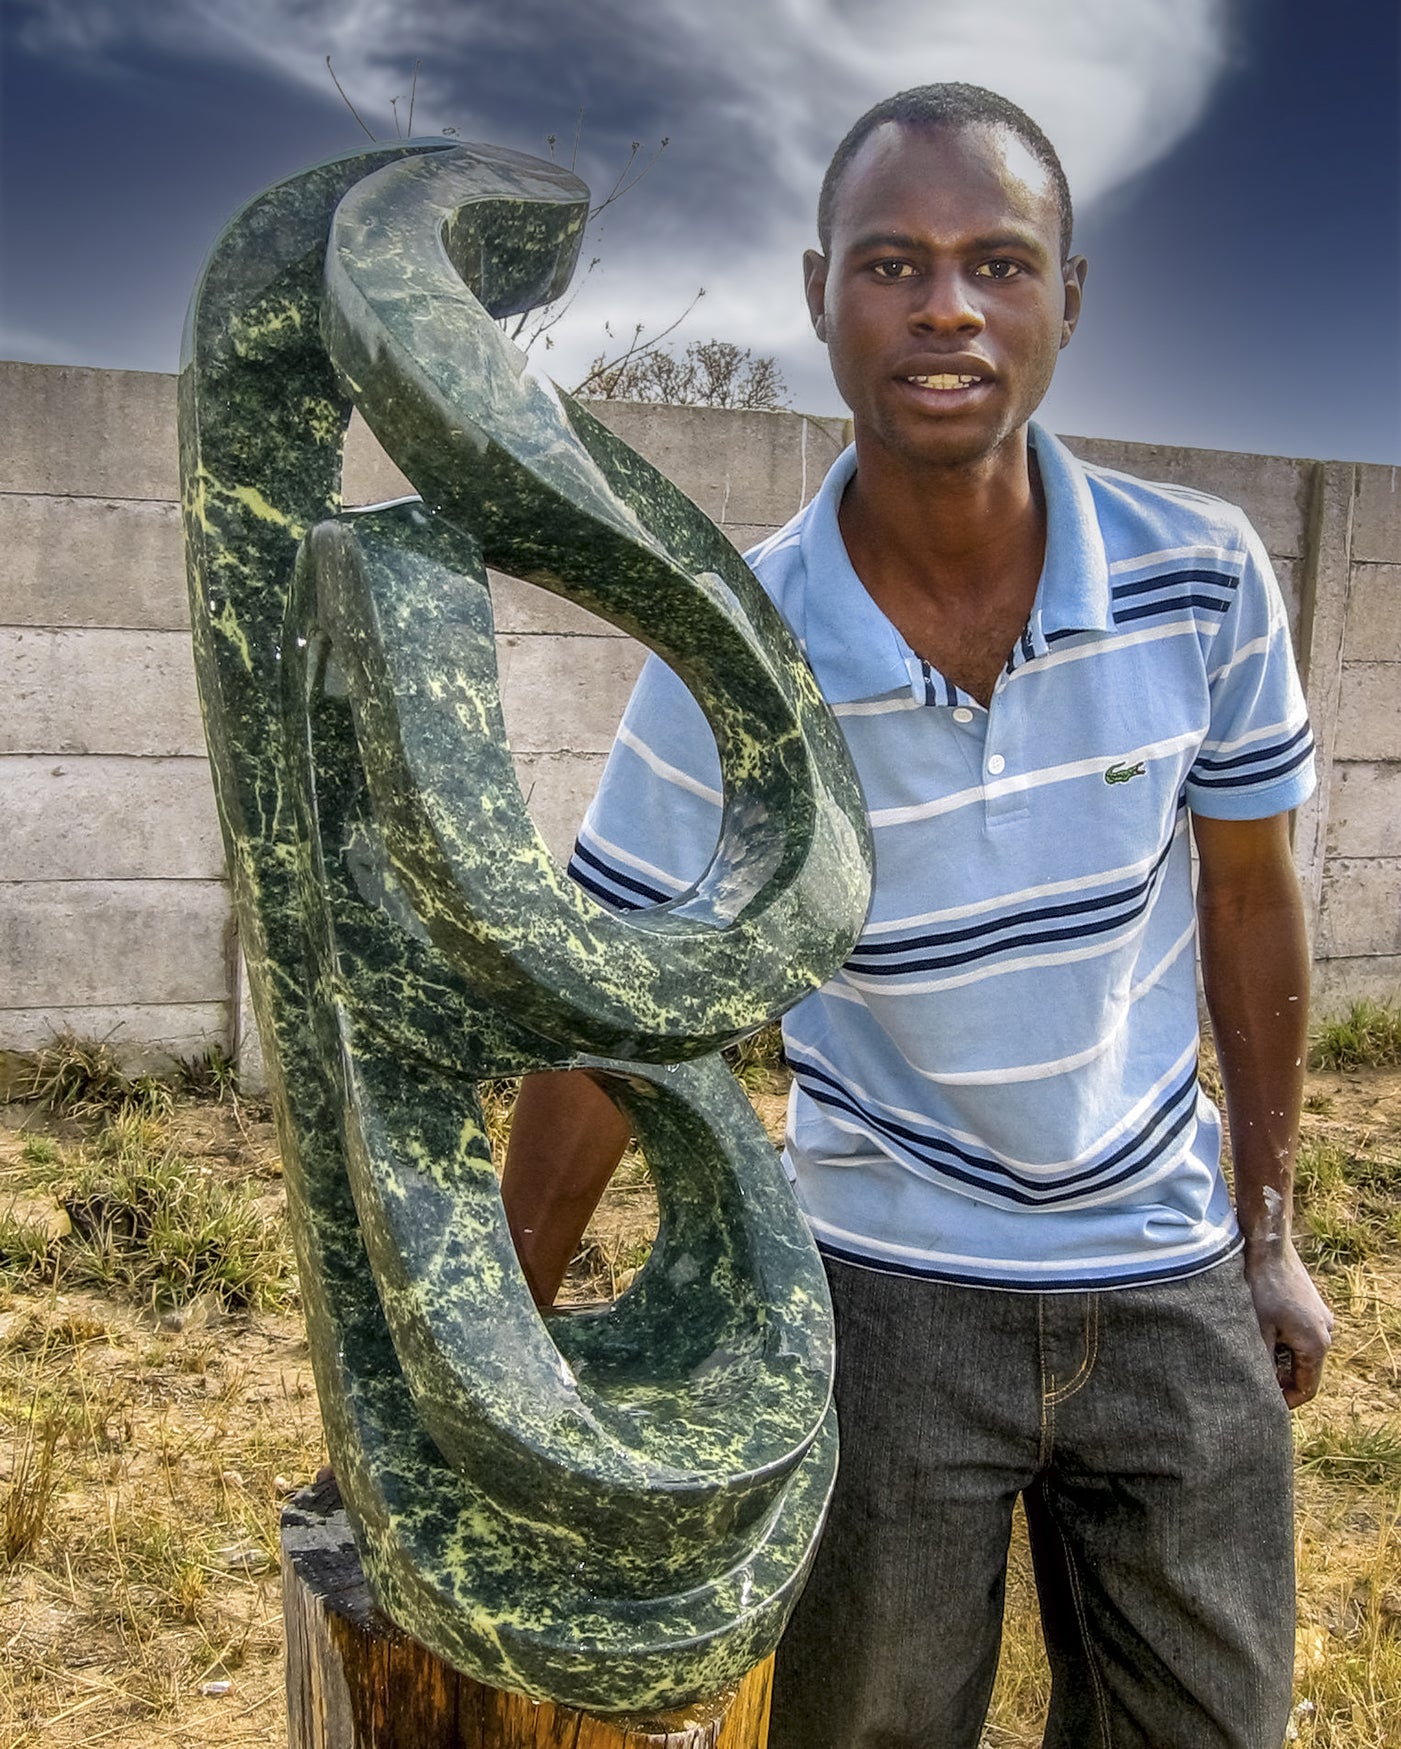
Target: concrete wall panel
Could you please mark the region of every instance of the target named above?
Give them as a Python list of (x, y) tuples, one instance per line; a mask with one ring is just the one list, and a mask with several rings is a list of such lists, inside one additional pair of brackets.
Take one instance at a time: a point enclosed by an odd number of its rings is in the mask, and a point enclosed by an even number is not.
[(224, 856), (207, 760), (203, 757), (141, 759), (114, 757), (55, 758), (51, 755), (0, 758), (0, 882), (139, 879), (218, 880), (224, 876)]
[(230, 919), (228, 892), (223, 882), (149, 881), (34, 882), (8, 886), (0, 916), (0, 991), (8, 1006), (32, 1008), (59, 1001), (64, 1005), (183, 1004), (225, 1003), (229, 994), (228, 934)]
[(1364, 464), (1359, 467), (1358, 493), (1354, 517), (1353, 558), (1358, 561), (1401, 564), (1401, 468), (1376, 464)]
[(783, 524), (750, 524), (733, 523), (725, 525), (725, 532), (737, 549), (742, 553), (768, 539)]
[(1401, 764), (1341, 763), (1334, 767), (1334, 787), (1328, 821), (1328, 855), (1342, 858), (1401, 856)]
[(147, 629), (187, 629), (189, 622), (179, 507), (162, 502), (0, 494), (0, 625), (129, 627)]
[(1318, 947), (1324, 958), (1354, 958), (1377, 955), (1401, 955), (1401, 858), (1340, 859), (1332, 860), (1325, 870), (1319, 924)]
[(1284, 603), (1291, 638), (1296, 654), (1300, 651), (1303, 598), (1303, 561), (1295, 558), (1285, 557), (1274, 557), (1274, 569)]
[(393, 500), (414, 494), (415, 489), (384, 451), (356, 411), (351, 417), (346, 439), (342, 485), (343, 501), (350, 507)]
[(504, 716), (510, 745), (515, 754), (569, 752), (592, 754), (607, 753), (645, 654), (638, 644), (616, 638), (558, 638), (508, 635), (497, 639)]
[(1313, 1019), (1322, 1020), (1343, 1015), (1355, 1002), (1362, 1000), (1401, 1006), (1401, 956), (1372, 956), (1367, 958), (1323, 960), (1315, 963), (1311, 987), (1310, 1014)]
[(0, 492), (179, 501), (174, 376), (153, 373), (0, 362), (0, 403), (6, 411), (0, 422)]
[(1391, 564), (1358, 564), (1353, 567), (1344, 651), (1346, 660), (1365, 662), (1401, 662), (1401, 562)]
[(48, 754), (203, 755), (205, 746), (195, 684), (191, 641), (188, 633), (168, 631), (0, 629), (0, 754)]
[(1339, 704), (1335, 756), (1339, 760), (1368, 761), (1401, 761), (1401, 662), (1350, 662), (1344, 666)]
[[(234, 1030), (226, 897), (192, 674), (178, 526), (173, 377), (0, 363), (6, 419), (0, 438), (0, 884), (0, 1046), (39, 1042), (59, 1015), (80, 1031), (103, 1033), (119, 1023), (135, 1040), (178, 1036), (184, 1054)], [(1304, 579), (1330, 608), (1329, 688), (1311, 676), (1310, 691), (1333, 777), (1314, 808), (1319, 907), (1320, 1001), (1338, 1006), (1355, 994), (1401, 993), (1401, 495), (1396, 469), (1311, 462), (1072, 438), (1070, 447), (1092, 462), (1214, 493), (1243, 506), (1274, 556), (1297, 638)], [(566, 857), (643, 654), (639, 646), (570, 604), (515, 580), (494, 579), (506, 720), (527, 804), (557, 858)], [(719, 520), (740, 550), (767, 536), (810, 498), (848, 433), (841, 419), (596, 403), (593, 410)], [(346, 502), (377, 502), (412, 490), (356, 416), (347, 441)], [(1326, 615), (1315, 600), (1305, 631), (1317, 646)]]

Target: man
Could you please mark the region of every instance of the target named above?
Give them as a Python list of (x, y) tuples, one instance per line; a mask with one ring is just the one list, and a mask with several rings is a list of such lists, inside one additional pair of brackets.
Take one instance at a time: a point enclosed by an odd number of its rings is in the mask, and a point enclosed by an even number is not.
[[(1288, 1717), (1293, 1633), (1290, 1449), (1286, 1411), (1315, 1393), (1332, 1322), (1290, 1243), (1291, 1176), (1306, 1025), (1307, 957), (1287, 817), (1312, 786), (1309, 734), (1269, 561), (1239, 512), (1202, 495), (1084, 467), (1030, 421), (1079, 318), (1086, 263), (1070, 253), (1072, 207), (1055, 151), (1022, 111), (977, 87), (935, 86), (901, 94), (863, 116), (837, 150), (819, 202), (820, 249), (805, 257), (807, 300), (856, 433), (811, 506), (749, 558), (798, 639), (851, 745), (873, 825), (878, 873), (868, 926), (844, 969), (785, 1023), (795, 1082), (786, 1155), (833, 1283), (843, 1452), (835, 1501), (811, 1582), (779, 1652), (773, 1749), (941, 1749), (977, 1745), (996, 1666), (1011, 1508), (1024, 1497), (1053, 1677), (1048, 1746), (1278, 1749)], [(676, 895), (706, 866), (719, 820), (715, 750), (682, 686), (653, 659), (641, 681), (575, 858), (576, 877), (620, 907)], [(527, 1085), (505, 1180), (507, 1206), (536, 1296), (548, 1302), (627, 1132), (599, 1088), (576, 1075)], [(1200, 860), (1195, 920), (1234, 1140), (1235, 1213), (1220, 1172), (1218, 1116), (1198, 1090), (1188, 815)]]

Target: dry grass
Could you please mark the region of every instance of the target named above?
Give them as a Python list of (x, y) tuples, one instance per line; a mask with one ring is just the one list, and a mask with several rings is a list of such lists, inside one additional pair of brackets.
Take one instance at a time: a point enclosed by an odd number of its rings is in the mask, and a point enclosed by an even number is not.
[[(13, 1126), (0, 1131), (0, 1239), (6, 1279), (0, 1294), (0, 1643), (0, 1749), (104, 1743), (120, 1746), (277, 1744), (282, 1725), (281, 1628), (276, 1576), (278, 1499), (290, 1484), (310, 1477), (324, 1455), (304, 1333), (284, 1308), (292, 1288), (278, 1169), (270, 1128), (247, 1104), (188, 1104), (170, 1084), (103, 1083), (98, 1050), (75, 1072), (72, 1051), (43, 1065), (60, 1087), (45, 1133), (39, 1102), (7, 1107)], [(224, 1696), (200, 1691), (218, 1681), (231, 1684)]]
[(0, 1209), (0, 1283), (12, 1288), (28, 1284), (94, 1288), (163, 1310), (202, 1296), (212, 1297), (222, 1309), (274, 1310), (288, 1307), (295, 1294), (293, 1262), (281, 1209), (265, 1208), (264, 1186), (246, 1177), (230, 1180), (221, 1163), (192, 1156), (181, 1148), (169, 1125), (173, 1101), (160, 1116), (144, 1105), (122, 1104), (80, 1144), (65, 1151), (29, 1142), (21, 1158), (30, 1169), (25, 1196)]
[[(258, 1311), (259, 1293), (222, 1293), (217, 1280), (158, 1268), (159, 1286), (129, 1257), (126, 1275), (82, 1286), (83, 1194), (115, 1209), (122, 1171), (145, 1188), (131, 1205), (147, 1209), (165, 1183), (182, 1206), (181, 1180), (202, 1187), (200, 1207), (254, 1209), (286, 1247), (271, 1126), (213, 1071), (203, 1104), (65, 1072), (68, 1106), (43, 1119), (33, 1101), (0, 1129), (0, 1232), (29, 1231), (38, 1268), (15, 1261), (0, 1293), (0, 1748), (274, 1746), (285, 1740), (276, 1554), (278, 1503), (287, 1487), (308, 1480), (324, 1457), (308, 1356), (297, 1319), (279, 1308)], [(1398, 1749), (1401, 1746), (1401, 1071), (1345, 1071), (1310, 1079), (1300, 1222), (1339, 1319), (1325, 1395), (1299, 1416), (1299, 1627), (1295, 1740), (1314, 1749)], [(1020, 1524), (1014, 1539), (1003, 1654), (986, 1749), (1031, 1749), (1039, 1741), (1048, 1685), (1027, 1550)], [(655, 1200), (644, 1162), (630, 1154), (594, 1219), (567, 1283), (566, 1299), (576, 1303), (622, 1292), (655, 1234)], [(776, 1137), (782, 1126), (782, 1071), (769, 1040), (752, 1044), (739, 1067), (752, 1097)], [(278, 1307), (290, 1283), (274, 1251), (244, 1279), (263, 1282), (265, 1306)], [(488, 1099), (492, 1132), (504, 1142), (513, 1087)], [(152, 1229), (110, 1217), (136, 1258)]]

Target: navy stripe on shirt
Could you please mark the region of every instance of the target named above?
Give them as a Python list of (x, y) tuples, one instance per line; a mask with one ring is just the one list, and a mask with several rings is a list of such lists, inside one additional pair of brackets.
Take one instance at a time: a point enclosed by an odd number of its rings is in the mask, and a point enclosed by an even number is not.
[(1309, 743), (1286, 761), (1270, 768), (1228, 777), (1200, 777), (1193, 773), (1191, 780), (1194, 787), (1208, 789), (1247, 788), (1270, 783), (1294, 771), (1309, 761), (1313, 755), (1313, 745), (1311, 736)]
[(1229, 573), (1198, 569), (1187, 569), (1163, 573), (1129, 583), (1115, 584), (1110, 592), (1115, 601), (1124, 600), (1164, 588), (1203, 583), (1232, 593), (1238, 588), (1239, 578)]
[(1071, 1200), (1084, 1190), (1112, 1188), (1141, 1174), (1158, 1160), (1191, 1123), (1196, 1111), (1197, 1073), (1195, 1064), (1126, 1142), (1103, 1160), (1042, 1186), (987, 1153), (975, 1153), (946, 1138), (925, 1134), (884, 1114), (858, 1098), (843, 1083), (794, 1052), (789, 1060), (803, 1093), (817, 1103), (853, 1118), (876, 1139), (885, 1138), (939, 1175), (975, 1187), (1001, 1201), (1027, 1207), (1044, 1207)]
[(1228, 759), (1199, 758), (1194, 771), (1219, 773), (1277, 758), (1293, 750), (1302, 742), (1307, 743), (1307, 750), (1312, 751), (1312, 738), (1309, 726), (1306, 722), (1295, 733), (1284, 740), (1261, 745), (1247, 752)]
[[(1148, 893), (1171, 853), (1173, 843), (1171, 839), (1139, 882), (1087, 899), (1043, 906), (989, 919), (957, 929), (858, 943), (847, 962), (848, 969), (883, 969), (863, 966), (867, 958), (973, 941), (982, 936), (1055, 919), (1081, 916), (1129, 903)], [(1017, 945), (1013, 941), (998, 943), (993, 946)]]
[[(1155, 884), (1173, 847), (1170, 841), (1141, 883), (1094, 899), (1046, 907), (944, 933), (859, 945), (847, 960), (845, 970), (867, 976), (890, 977), (957, 966), (1032, 946), (1104, 934), (1141, 917), (1151, 904)], [(986, 941), (959, 951), (889, 964), (875, 960), (872, 956), (914, 952), (927, 947), (942, 947), (975, 940), (979, 936), (1013, 927), (1020, 932), (1002, 940)], [(1084, 919), (1076, 926), (1047, 929), (1027, 929), (1026, 924), (1073, 916)], [(1088, 914), (1096, 912), (1108, 913), (1097, 917)]]

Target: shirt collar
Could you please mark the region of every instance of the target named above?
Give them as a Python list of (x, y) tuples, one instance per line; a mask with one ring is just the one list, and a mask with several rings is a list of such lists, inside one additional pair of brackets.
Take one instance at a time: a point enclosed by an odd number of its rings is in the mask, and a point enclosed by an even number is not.
[[(825, 698), (834, 705), (908, 689), (919, 662), (900, 633), (870, 597), (850, 563), (838, 524), (838, 510), (844, 490), (856, 471), (856, 449), (851, 445), (836, 459), (805, 515), (800, 540), (805, 575), (803, 640), (807, 658)], [(1048, 634), (1109, 629), (1108, 563), (1089, 484), (1081, 463), (1056, 438), (1033, 423), (1028, 427), (1046, 497), (1048, 524), (1046, 556), (1028, 628), (1037, 655), (1045, 652)]]

